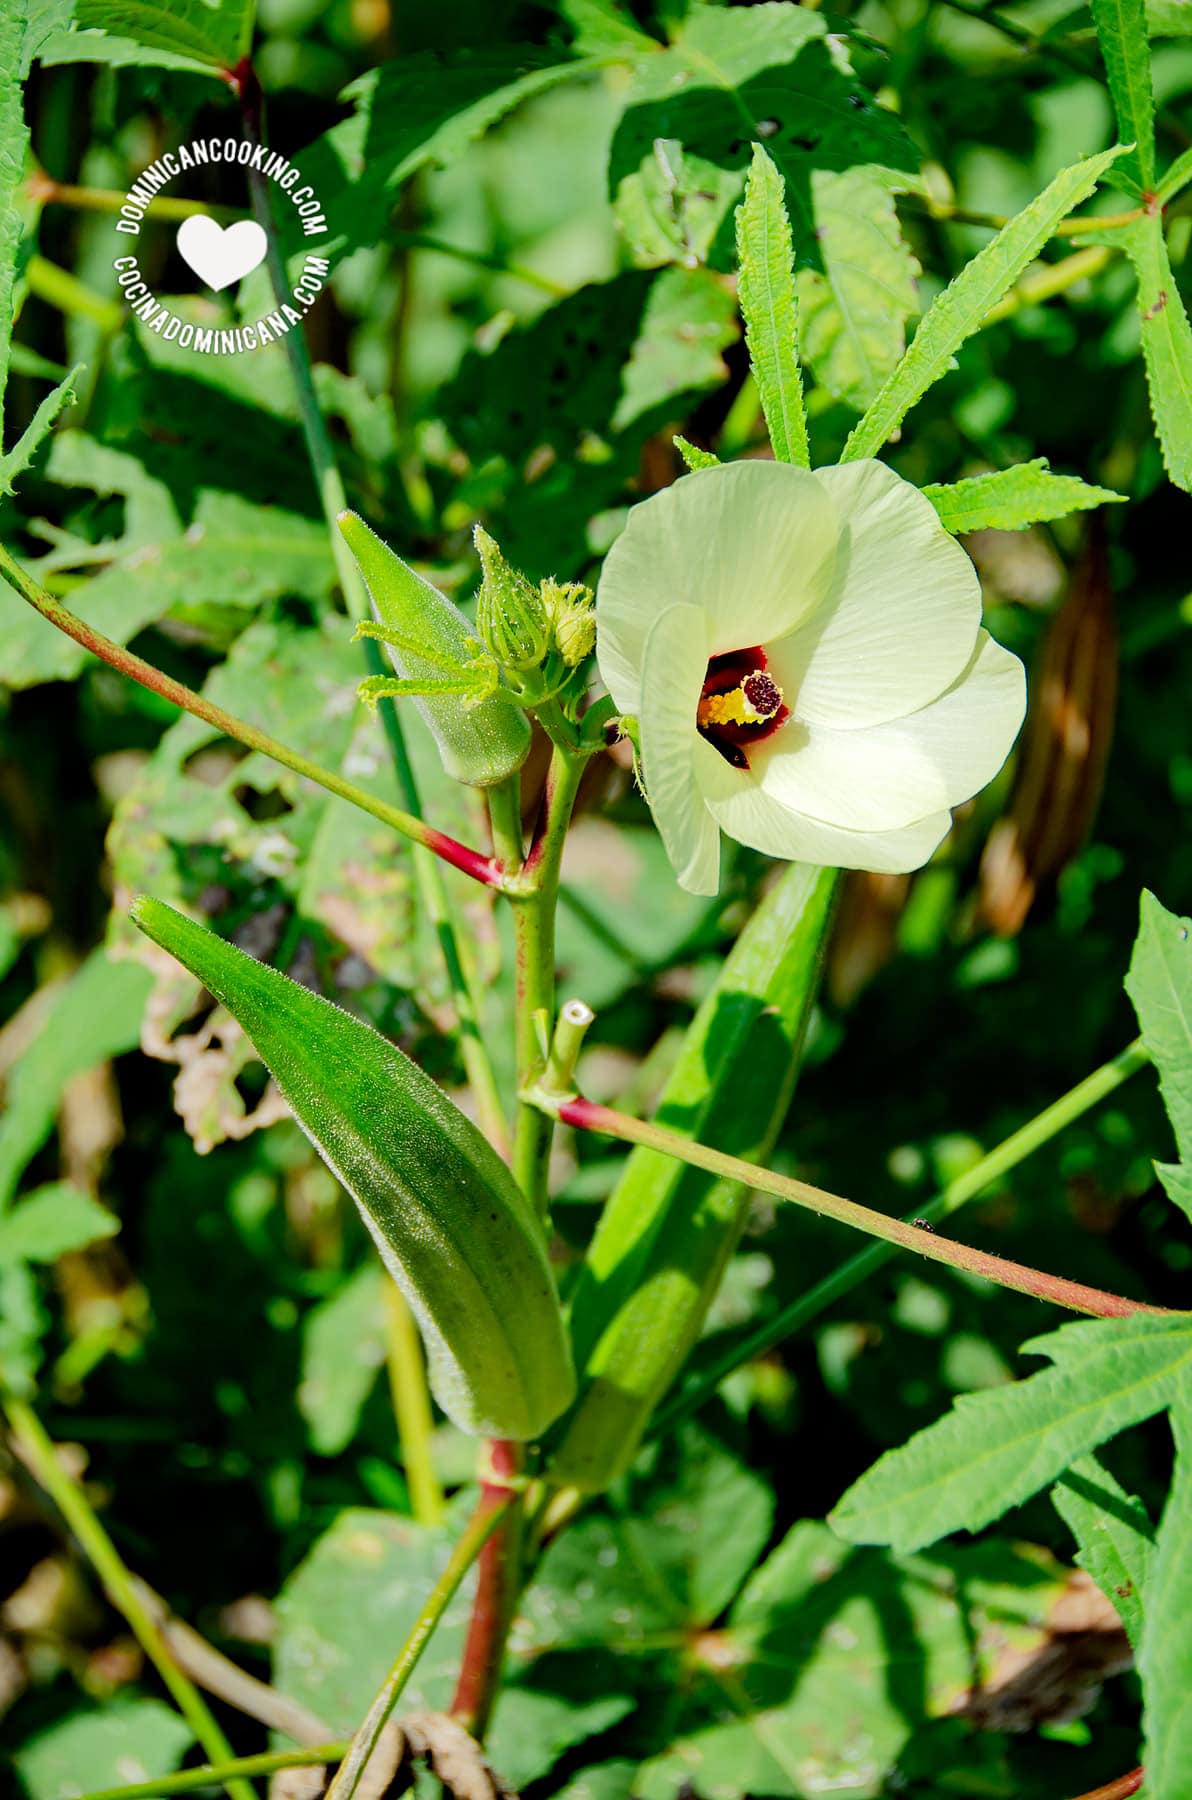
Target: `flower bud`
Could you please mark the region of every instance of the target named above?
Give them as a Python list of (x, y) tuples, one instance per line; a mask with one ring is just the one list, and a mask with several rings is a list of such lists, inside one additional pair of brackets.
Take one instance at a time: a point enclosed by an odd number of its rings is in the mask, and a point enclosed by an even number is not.
[[(414, 696), (414, 701), (438, 743), (445, 768), (458, 781), (479, 786), (492, 786), (507, 778), (524, 763), (532, 740), (529, 722), (520, 710), (495, 696), (467, 706), (458, 694), (433, 691), (442, 687), (445, 666), (465, 671), (475, 660), (475, 638), (467, 619), (440, 591), (409, 568), (355, 513), (340, 513), (338, 524), (362, 572), (381, 624), (403, 640), (403, 647), (387, 646), (399, 678), (424, 682), (430, 691)], [(433, 661), (404, 646), (411, 642), (425, 646)]]
[(542, 583), (542, 598), (555, 643), (568, 669), (577, 667), (594, 648), (596, 628), (592, 591), (580, 583), (560, 583), (550, 577)]
[(477, 628), (484, 644), (504, 669), (526, 671), (542, 666), (550, 642), (547, 616), (539, 591), (522, 575), (509, 566), (493, 538), (478, 524), (473, 537), (482, 564), (483, 577), (477, 603)]

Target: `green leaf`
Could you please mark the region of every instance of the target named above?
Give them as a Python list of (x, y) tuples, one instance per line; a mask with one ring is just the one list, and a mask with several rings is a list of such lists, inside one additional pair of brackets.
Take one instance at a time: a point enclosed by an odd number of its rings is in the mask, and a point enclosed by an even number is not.
[(14, 482), (29, 466), (62, 410), (76, 401), (75, 383), (83, 367), (77, 364), (64, 379), (41, 401), (28, 425), (13, 449), (0, 457), (0, 493), (12, 493)]
[(1169, 914), (1151, 892), (1143, 891), (1140, 926), (1125, 986), (1139, 1019), (1145, 1046), (1159, 1073), (1161, 1091), (1182, 1161), (1180, 1165), (1155, 1165), (1170, 1198), (1192, 1219), (1192, 932), (1192, 921)]
[(1151, 36), (1192, 36), (1192, 0), (1146, 0), (1146, 16), (1148, 29)]
[(1140, 1316), (1069, 1324), (1023, 1348), (1052, 1357), (1055, 1366), (1012, 1385), (959, 1397), (951, 1413), (879, 1460), (844, 1496), (830, 1517), (834, 1529), (851, 1542), (887, 1544), (911, 1551), (959, 1529), (977, 1530), (1054, 1480), (1075, 1460), (1124, 1429), (1173, 1404), (1192, 1380), (1192, 1320), (1182, 1315), (1167, 1317)]
[[(23, 90), (10, 73), (0, 84), (0, 446), (3, 441), (3, 405), (8, 376), (14, 311), (18, 250), (22, 235), (22, 221), (17, 202), (24, 175), (25, 154), (30, 140), (24, 117)], [(27, 0), (18, 0), (0, 10), (0, 68), (12, 72), (19, 67)]]
[(1155, 178), (1154, 111), (1147, 19), (1144, 0), (1092, 0), (1092, 12), (1106, 69), (1120, 142), (1135, 146), (1115, 169), (1115, 178), (1136, 195), (1153, 190)]
[(646, 426), (665, 409), (672, 417), (686, 397), (720, 384), (728, 375), (721, 353), (737, 339), (735, 308), (722, 283), (705, 270), (665, 269), (651, 283), (637, 333), (621, 375), (621, 394), (610, 422), (616, 433)]
[[(634, 1469), (625, 1491), (590, 1512), (551, 1545), (524, 1599), (518, 1639), (537, 1652), (604, 1645), (618, 1654), (665, 1631), (692, 1635), (711, 1624), (732, 1600), (769, 1539), (775, 1503), (766, 1481), (734, 1452), (701, 1427), (686, 1426)], [(576, 1588), (585, 1590), (583, 1604), (576, 1603)]]
[(40, 1187), (0, 1218), (0, 1262), (25, 1261), (52, 1263), (60, 1256), (119, 1231), (119, 1220), (79, 1188), (68, 1182), (60, 1182)]
[(900, 1559), (844, 1546), (817, 1520), (797, 1523), (753, 1576), (702, 1660), (697, 1642), (687, 1660), (679, 1720), (669, 1749), (645, 1762), (632, 1790), (644, 1800), (672, 1800), (686, 1772), (698, 1767), (701, 1793), (790, 1797), (842, 1793), (872, 1796), (897, 1790), (892, 1777), (910, 1743), (924, 1733), (932, 1719), (960, 1710), (1001, 1659), (1026, 1662), (1047, 1643), (1047, 1617), (1064, 1592), (1065, 1570), (1032, 1550), (997, 1541), (925, 1557)]
[(680, 434), (676, 434), (672, 440), (689, 472), (718, 466), (720, 459), (712, 452), (701, 448), (691, 443)]
[(1170, 1415), (1177, 1453), (1173, 1478), (1158, 1531), (1138, 1663), (1143, 1685), (1145, 1738), (1143, 1752), (1148, 1786), (1157, 1800), (1187, 1800), (1192, 1759), (1192, 1632), (1189, 1622), (1189, 1570), (1192, 1566), (1192, 1395), (1185, 1393)]
[(9, 1073), (6, 1111), (0, 1123), (0, 1211), (7, 1204), (27, 1163), (48, 1138), (67, 1082), (74, 1076), (135, 1047), (139, 1041), (142, 1015), (151, 980), (146, 971), (136, 963), (111, 961), (102, 951), (95, 951), (78, 972), (60, 985), (46, 1012), (38, 1036)]
[(321, 1456), (338, 1456), (354, 1438), (361, 1414), (385, 1360), (384, 1301), (385, 1274), (373, 1264), (367, 1264), (358, 1269), (335, 1293), (310, 1310), (303, 1322), (301, 1382), (297, 1392), (298, 1407), (307, 1423), (311, 1448)]
[[(508, 46), (450, 53), (420, 52), (386, 63), (351, 84), (343, 97), (355, 103), (355, 114), (335, 126), (295, 159), (323, 203), (333, 238), (329, 256), (346, 245), (372, 244), (404, 181), (429, 162), (443, 167), (459, 156), (468, 145), (525, 100), (561, 84), (593, 75), (605, 65), (605, 56), (575, 58), (533, 48)], [(286, 243), (295, 247), (300, 243), (300, 223), (287, 218), (282, 229), (291, 233)]]
[(101, 1708), (82, 1709), (34, 1734), (12, 1757), (28, 1800), (56, 1800), (91, 1789), (146, 1781), (174, 1772), (194, 1738), (191, 1729), (172, 1707), (156, 1699), (120, 1696)]
[(869, 399), (903, 350), (905, 319), (916, 310), (913, 259), (900, 236), (890, 193), (918, 185), (918, 156), (899, 122), (851, 76), (842, 44), (829, 38), (824, 17), (807, 9), (767, 3), (749, 8), (692, 7), (669, 48), (639, 58), (610, 154), (609, 183), (626, 239), (637, 262), (730, 265), (730, 221), (752, 142), (760, 140), (785, 182), (785, 199), (800, 265), (798, 280), (803, 361), (833, 393), (859, 406)]
[(921, 396), (949, 369), (956, 351), (980, 326), (987, 311), (1007, 292), (1065, 216), (1090, 195), (1098, 179), (1122, 153), (1118, 146), (1066, 168), (973, 259), (938, 296), (920, 324), (908, 350), (849, 437), (841, 461), (876, 455)]
[(1151, 410), (1169, 479), (1185, 491), (1192, 491), (1192, 327), (1170, 264), (1161, 215), (1144, 217), (1121, 231), (1121, 241), (1133, 263), (1138, 285), (1142, 346), (1150, 398)]
[(1020, 530), (1034, 523), (1052, 520), (1109, 503), (1123, 501), (1126, 497), (1084, 482), (1077, 477), (1052, 474), (1044, 457), (1010, 468), (969, 477), (953, 484), (930, 484), (921, 490), (934, 505), (946, 529), (956, 534), (985, 529)]
[(903, 239), (892, 195), (908, 184), (868, 171), (815, 169), (811, 178), (817, 249), (824, 268), (801, 266), (796, 277), (804, 359), (820, 383), (834, 396), (860, 412), (871, 401), (906, 349), (905, 322), (918, 313), (918, 262)]
[(298, 1122), (355, 1201), (389, 1271), (411, 1304), (426, 1343), (435, 1397), (454, 1422), (476, 1435), (533, 1438), (558, 1416), (575, 1388), (542, 1227), (503, 1163), (478, 1131), (417, 1065), (370, 1027), (155, 900), (140, 897), (130, 909), (135, 923), (187, 967), (235, 1017), (270, 1070)]
[(53, 22), (57, 28), (30, 52), (48, 62), (97, 60), (116, 64), (135, 63), (218, 72), (233, 69), (250, 50), (256, 0), (141, 0), (75, 0), (74, 7)]
[(1089, 1573), (1118, 1612), (1134, 1649), (1138, 1651), (1154, 1556), (1154, 1528), (1141, 1502), (1125, 1491), (1093, 1455), (1078, 1458), (1052, 1490), (1050, 1498), (1079, 1545), (1076, 1562)]
[(784, 184), (774, 164), (761, 146), (755, 144), (744, 196), (737, 213), (738, 296), (744, 320), (746, 342), (776, 460), (811, 467), (799, 361), (797, 304), (794, 283), (792, 238), (783, 198)]
[[(552, 1469), (558, 1480), (604, 1486), (630, 1461), (651, 1413), (693, 1344), (743, 1225), (749, 1194), (737, 1183), (719, 1181), (654, 1152), (636, 1149), (602, 1215), (572, 1302), (572, 1332), (582, 1384), (579, 1400), (560, 1431)], [(789, 1107), (836, 888), (836, 872), (797, 866), (789, 869), (745, 928), (695, 1018), (657, 1110), (656, 1120), (700, 1141), (742, 1156), (764, 1157)]]

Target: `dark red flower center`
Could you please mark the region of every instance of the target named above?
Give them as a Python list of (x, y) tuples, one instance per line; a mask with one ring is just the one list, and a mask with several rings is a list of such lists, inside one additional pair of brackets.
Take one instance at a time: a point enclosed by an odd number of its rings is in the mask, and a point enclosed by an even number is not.
[(768, 672), (766, 654), (762, 648), (754, 647), (720, 655), (710, 659), (697, 711), (697, 729), (734, 768), (749, 768), (748, 749), (770, 736), (790, 716), (781, 689)]

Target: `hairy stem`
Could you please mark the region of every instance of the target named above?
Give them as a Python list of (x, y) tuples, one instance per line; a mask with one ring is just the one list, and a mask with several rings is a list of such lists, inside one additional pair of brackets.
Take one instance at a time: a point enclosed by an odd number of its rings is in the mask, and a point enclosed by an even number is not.
[(449, 1561), (431, 1591), (399, 1653), (367, 1713), (327, 1791), (326, 1800), (352, 1800), (381, 1733), (432, 1634), (464, 1578), (507, 1510), (513, 1497), (510, 1488), (485, 1488), (476, 1510), (452, 1552)]
[(433, 1421), (421, 1342), (413, 1316), (404, 1297), (393, 1281), (385, 1278), (386, 1336), (388, 1373), (404, 1468), (415, 1518), (429, 1527), (441, 1524), (444, 1512), (443, 1494), (434, 1463), (433, 1444)]
[[(123, 1615), (146, 1656), (208, 1757), (216, 1763), (229, 1762), (233, 1753), (226, 1737), (192, 1681), (177, 1665), (135, 1581), (76, 1481), (63, 1469), (52, 1442), (31, 1406), (14, 1396), (5, 1396), (2, 1403), (13, 1437), (13, 1447), (55, 1505), (101, 1581), (113, 1605)], [(221, 1783), (232, 1800), (255, 1800), (251, 1786), (244, 1778), (229, 1776)]]
[(173, 679), (86, 624), (32, 580), (0, 544), (0, 575), (40, 614), (77, 643), (121, 673), (228, 736), (346, 800), (485, 885), (500, 887), (504, 881), (492, 858), (484, 856), (425, 824), (421, 819), (392, 806), (333, 771), (323, 767)]
[(638, 1120), (583, 1099), (559, 1101), (540, 1091), (530, 1095), (530, 1103), (540, 1105), (565, 1123), (650, 1148), (707, 1171), (803, 1207), (901, 1248), (912, 1250), (928, 1258), (1077, 1312), (1100, 1317), (1124, 1317), (1139, 1313), (1165, 1314), (1165, 1309), (1094, 1289), (940, 1237), (930, 1230), (898, 1220), (840, 1196), (698, 1144), (666, 1128)]
[[(988, 1189), (996, 1181), (1116, 1089), (1151, 1060), (1139, 1038), (982, 1157), (903, 1222), (911, 1224), (920, 1219), (933, 1226)], [(672, 1429), (682, 1419), (698, 1409), (731, 1373), (762, 1356), (800, 1329), (896, 1255), (896, 1246), (875, 1241), (800, 1296), (699, 1375), (654, 1416), (649, 1434), (652, 1438)]]

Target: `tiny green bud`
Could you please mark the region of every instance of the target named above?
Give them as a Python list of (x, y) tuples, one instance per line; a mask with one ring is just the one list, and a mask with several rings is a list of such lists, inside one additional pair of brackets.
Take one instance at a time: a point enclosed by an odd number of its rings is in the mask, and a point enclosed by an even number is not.
[(593, 594), (586, 586), (576, 583), (560, 583), (549, 577), (541, 586), (542, 599), (550, 624), (554, 642), (568, 669), (577, 667), (591, 651), (595, 642), (596, 627), (593, 609)]
[(474, 541), (481, 563), (483, 576), (477, 603), (477, 627), (484, 644), (502, 666), (513, 671), (525, 671), (542, 666), (549, 643), (548, 621), (540, 594), (527, 578), (510, 567), (493, 538), (478, 523), (474, 530)]
[[(524, 763), (532, 740), (529, 723), (521, 711), (497, 697), (477, 699), (475, 644), (467, 618), (440, 591), (408, 567), (356, 514), (341, 512), (338, 524), (359, 566), (380, 619), (392, 663), (400, 680), (421, 689), (411, 696), (438, 743), (445, 768), (457, 781), (489, 787), (507, 778)], [(456, 670), (469, 692), (443, 692), (444, 671)], [(408, 645), (425, 645), (426, 655), (419, 654)]]

